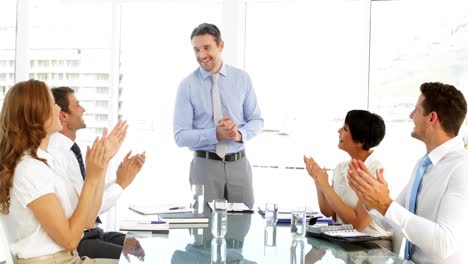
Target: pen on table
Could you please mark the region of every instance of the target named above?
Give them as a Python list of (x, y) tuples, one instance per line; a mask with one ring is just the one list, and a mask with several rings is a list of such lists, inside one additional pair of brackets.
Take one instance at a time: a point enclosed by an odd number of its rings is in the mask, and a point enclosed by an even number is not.
[(183, 206), (176, 206), (174, 207), (170, 207), (169, 210), (173, 210), (182, 209), (186, 208)]
[(163, 221), (138, 221), (138, 224), (164, 224), (167, 222)]

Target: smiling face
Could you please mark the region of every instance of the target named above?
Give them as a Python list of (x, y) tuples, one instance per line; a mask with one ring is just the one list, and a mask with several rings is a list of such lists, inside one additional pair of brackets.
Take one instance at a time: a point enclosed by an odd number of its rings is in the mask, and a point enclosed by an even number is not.
[(422, 94), (419, 97), (414, 110), (411, 113), (409, 117), (413, 120), (414, 126), (412, 133), (411, 131), (411, 136), (415, 138), (423, 141), (426, 137), (428, 125), (432, 116), (431, 113), (425, 114), (425, 111), (422, 105), (423, 102), (425, 98)]
[(83, 118), (83, 114), (86, 110), (82, 107), (74, 94), (75, 93), (68, 93), (67, 96), (69, 104), (68, 107), (69, 111), (67, 114), (65, 111), (66, 119), (66, 124), (68, 129), (71, 130), (75, 131), (86, 127), (86, 124)]
[(205, 35), (200, 35), (192, 37), (192, 44), (195, 54), (197, 61), (202, 68), (207, 71), (213, 73), (217, 73), (221, 67), (222, 63), (221, 53), (224, 47), (224, 42), (222, 41), (216, 44), (215, 37), (209, 34), (203, 34)]
[(59, 118), (59, 114), (61, 110), (61, 108), (56, 104), (54, 99), (51, 93), (49, 92), (50, 93), (51, 115), (46, 121), (44, 126), (48, 135), (62, 130), (62, 125)]
[(350, 150), (356, 146), (356, 144), (353, 139), (349, 128), (345, 123), (344, 126), (338, 129), (339, 136), (339, 139), (338, 148), (343, 150), (349, 153)]

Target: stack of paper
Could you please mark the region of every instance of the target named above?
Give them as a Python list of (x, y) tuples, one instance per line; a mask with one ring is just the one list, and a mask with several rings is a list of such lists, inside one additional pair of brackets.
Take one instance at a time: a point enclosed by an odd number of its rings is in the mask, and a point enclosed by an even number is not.
[(174, 214), (170, 213), (172, 214), (161, 214), (159, 215), (162, 221), (165, 221), (169, 223), (171, 229), (182, 228), (201, 228), (208, 227), (209, 220), (209, 216), (205, 214), (184, 213), (178, 214)]
[(125, 231), (151, 231), (161, 233), (168, 233), (169, 231), (169, 223), (164, 221), (151, 221), (131, 220), (124, 220), (120, 221), (120, 230)]
[(159, 216), (163, 222), (164, 221), (165, 221), (171, 224), (188, 223), (208, 223), (209, 219), (208, 215), (203, 214), (183, 213), (178, 214), (174, 214), (170, 213), (172, 214), (160, 214)]

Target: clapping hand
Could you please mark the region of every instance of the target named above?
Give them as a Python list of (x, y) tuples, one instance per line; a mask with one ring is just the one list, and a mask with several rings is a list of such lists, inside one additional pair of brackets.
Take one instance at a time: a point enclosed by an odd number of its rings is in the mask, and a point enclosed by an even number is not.
[(104, 178), (105, 173), (109, 162), (106, 158), (106, 154), (107, 148), (106, 149), (107, 139), (107, 130), (105, 129), (101, 138), (97, 137), (94, 141), (91, 147), (87, 146), (86, 163), (86, 168), (90, 177)]
[(390, 198), (388, 185), (383, 176), (383, 168), (376, 170), (376, 179), (374, 179), (369, 171), (362, 161), (353, 159), (349, 166), (347, 177), (350, 186), (356, 193), (361, 201), (363, 202), (367, 209), (376, 209), (384, 215), (392, 202), (392, 199)]
[(314, 180), (317, 187), (320, 188), (330, 186), (328, 179), (328, 175), (325, 168), (321, 168), (316, 162), (313, 158), (304, 156), (304, 161), (307, 170), (312, 179)]
[(129, 151), (120, 164), (117, 170), (117, 183), (124, 189), (133, 182), (136, 176), (143, 166), (146, 160), (146, 156), (145, 152), (131, 156), (131, 151)]
[(107, 150), (106, 153), (106, 157), (109, 161), (113, 158), (120, 148), (125, 138), (127, 133), (128, 125), (126, 121), (125, 121), (120, 120), (115, 126), (112, 130), (107, 137), (107, 141), (106, 146)]

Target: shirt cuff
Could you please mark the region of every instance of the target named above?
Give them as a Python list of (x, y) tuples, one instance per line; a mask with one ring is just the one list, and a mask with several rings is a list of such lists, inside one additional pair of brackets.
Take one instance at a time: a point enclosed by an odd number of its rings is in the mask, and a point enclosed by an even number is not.
[(99, 215), (103, 214), (104, 213), (114, 206), (115, 206), (116, 201), (118, 200), (121, 195), (123, 191), (122, 187), (118, 184), (117, 183), (113, 183), (107, 186), (106, 187), (104, 193), (100, 211), (99, 210)]
[(392, 221), (392, 222), (403, 230), (406, 223), (411, 214), (407, 209), (398, 203), (394, 201), (393, 201), (387, 210), (385, 217), (386, 217)]
[(220, 141), (217, 139), (216, 132), (216, 127), (209, 129), (207, 129), (207, 133), (206, 135), (208, 140), (208, 144), (216, 144)]
[(235, 141), (239, 143), (244, 143), (245, 136), (247, 132), (246, 131), (245, 129), (239, 128), (238, 130), (241, 135), (241, 140), (239, 141)]

